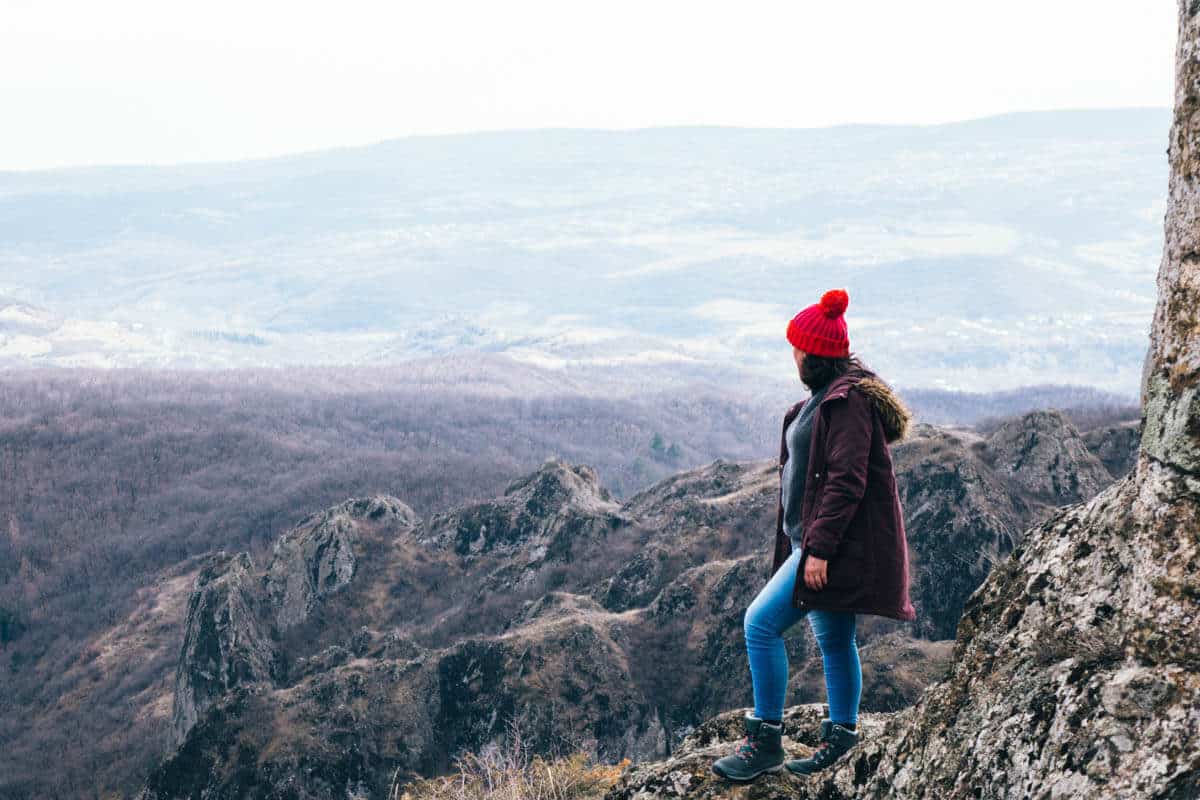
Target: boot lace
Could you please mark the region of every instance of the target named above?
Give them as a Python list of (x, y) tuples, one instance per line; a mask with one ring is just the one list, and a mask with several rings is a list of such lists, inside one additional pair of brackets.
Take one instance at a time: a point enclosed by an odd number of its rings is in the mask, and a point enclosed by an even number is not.
[(746, 761), (752, 760), (756, 751), (757, 742), (750, 734), (746, 734), (736, 753), (739, 757)]
[(812, 756), (813, 760), (820, 763), (824, 763), (829, 760), (834, 746), (832, 741), (828, 740), (823, 740), (816, 748)]
[(832, 738), (822, 740), (817, 746), (810, 757), (814, 762), (824, 766), (829, 764), (836, 760), (840, 754), (837, 750), (834, 742)]

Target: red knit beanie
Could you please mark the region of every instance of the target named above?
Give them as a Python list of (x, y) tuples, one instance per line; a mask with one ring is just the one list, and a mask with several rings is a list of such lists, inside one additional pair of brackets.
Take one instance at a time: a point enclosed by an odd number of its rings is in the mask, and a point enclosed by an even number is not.
[(849, 301), (848, 293), (843, 289), (831, 289), (823, 294), (819, 302), (800, 311), (788, 323), (786, 335), (789, 342), (795, 347), (807, 353), (829, 357), (849, 357), (849, 342), (847, 328), (843, 315)]

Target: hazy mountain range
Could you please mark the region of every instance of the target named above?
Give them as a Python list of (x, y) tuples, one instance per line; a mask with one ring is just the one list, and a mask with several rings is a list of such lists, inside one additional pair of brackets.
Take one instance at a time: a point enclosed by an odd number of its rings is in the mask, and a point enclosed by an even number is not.
[(1016, 114), (938, 126), (850, 126), (820, 129), (659, 128), (629, 131), (539, 130), (407, 138), (369, 146), (234, 163), (0, 173), (0, 365), (217, 367), (284, 364), (381, 363), (482, 348), (543, 366), (588, 366), (655, 378), (676, 370), (796, 379), (783, 333), (788, 318), (830, 286), (846, 286), (852, 295), (848, 316), (854, 349), (899, 385), (989, 390), (1042, 382), (1087, 384), (1134, 396), (1147, 344), (1162, 240), (1169, 113), (1165, 108)]

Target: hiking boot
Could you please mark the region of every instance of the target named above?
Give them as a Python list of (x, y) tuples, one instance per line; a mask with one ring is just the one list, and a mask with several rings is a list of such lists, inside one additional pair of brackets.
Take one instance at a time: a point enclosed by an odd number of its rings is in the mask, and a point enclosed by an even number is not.
[(714, 762), (711, 768), (714, 773), (729, 780), (738, 781), (749, 781), (766, 772), (779, 772), (782, 768), (785, 756), (781, 743), (782, 731), (782, 724), (767, 723), (752, 715), (744, 715), (745, 736), (733, 754), (724, 757)]
[(788, 760), (784, 767), (794, 774), (807, 775), (828, 768), (858, 742), (858, 732), (824, 718), (820, 724), (820, 743), (812, 755), (806, 758)]

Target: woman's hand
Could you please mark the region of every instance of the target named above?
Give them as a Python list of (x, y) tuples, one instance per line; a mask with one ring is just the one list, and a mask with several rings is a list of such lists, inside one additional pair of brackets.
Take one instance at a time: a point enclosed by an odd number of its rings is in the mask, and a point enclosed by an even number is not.
[(810, 554), (806, 562), (804, 577), (805, 584), (811, 589), (816, 590), (823, 589), (827, 581), (827, 561)]

